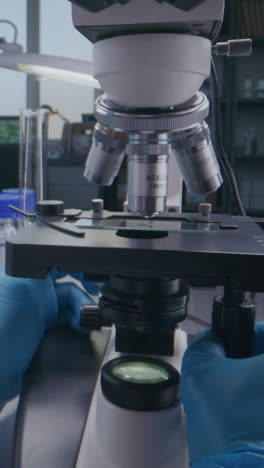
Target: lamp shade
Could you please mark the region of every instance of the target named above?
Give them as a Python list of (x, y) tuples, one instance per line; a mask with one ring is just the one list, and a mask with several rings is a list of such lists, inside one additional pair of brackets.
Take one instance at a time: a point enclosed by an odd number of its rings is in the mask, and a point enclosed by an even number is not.
[(40, 79), (44, 78), (60, 80), (88, 86), (100, 89), (99, 83), (93, 76), (93, 67), (91, 63), (80, 60), (56, 56), (38, 54), (34, 53), (25, 53), (21, 51), (17, 52), (6, 46), (5, 49), (0, 55), (0, 67), (23, 72), (31, 74)]

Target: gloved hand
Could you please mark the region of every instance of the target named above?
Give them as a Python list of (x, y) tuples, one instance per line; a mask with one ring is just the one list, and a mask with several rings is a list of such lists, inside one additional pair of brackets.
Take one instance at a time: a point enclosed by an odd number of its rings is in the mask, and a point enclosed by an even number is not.
[(196, 463), (193, 468), (248, 467), (264, 467), (264, 419), (263, 415), (264, 395), (264, 354), (264, 323), (259, 323), (256, 328), (252, 357), (238, 360), (226, 358), (224, 347), (220, 341), (208, 331), (199, 334), (185, 354), (183, 361), (182, 374), (181, 395), (187, 418), (187, 429), (191, 463)]
[(93, 302), (87, 294), (72, 283), (66, 283), (56, 284), (51, 275), (44, 279), (38, 280), (32, 279), (12, 278), (0, 272), (0, 403), (13, 397), (19, 393), (22, 387), (23, 375), (30, 363), (46, 330), (57, 325), (64, 325), (79, 330), (80, 311), (81, 305)]

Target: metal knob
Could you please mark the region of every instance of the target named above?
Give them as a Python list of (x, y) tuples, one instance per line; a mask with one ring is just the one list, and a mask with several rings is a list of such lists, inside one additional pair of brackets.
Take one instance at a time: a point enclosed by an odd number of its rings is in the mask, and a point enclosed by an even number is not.
[(99, 305), (97, 304), (86, 304), (81, 307), (80, 314), (80, 326), (87, 329), (91, 330), (98, 330), (102, 328), (103, 326), (106, 327), (111, 327), (112, 325), (112, 320), (111, 320), (103, 314), (99, 312)]
[(227, 356), (234, 359), (245, 358), (250, 357), (251, 353), (254, 334), (256, 311), (256, 306), (254, 298), (254, 294), (248, 292), (236, 291), (232, 283), (225, 285), (225, 293), (223, 298), (215, 297), (214, 302), (212, 320), (212, 332), (221, 339), (225, 346)]
[(213, 46), (212, 50), (215, 55), (219, 55), (231, 57), (243, 56), (247, 56), (251, 55), (252, 51), (252, 40), (250, 39), (240, 39), (236, 40), (230, 40), (226, 42), (222, 42), (218, 43)]
[(98, 305), (96, 304), (86, 304), (81, 307), (80, 314), (80, 326), (87, 329), (92, 330), (99, 330), (102, 326), (100, 317), (98, 313)]
[(209, 203), (200, 203), (199, 206), (199, 215), (205, 217), (210, 218), (210, 216), (212, 212), (212, 205)]
[(104, 201), (105, 200), (97, 198), (99, 199), (93, 199), (92, 202), (92, 210), (96, 213), (102, 213), (104, 209)]
[(128, 212), (128, 200), (125, 200), (123, 203), (123, 212)]
[(45, 201), (41, 201), (37, 202), (37, 215), (46, 217), (54, 216), (58, 216), (63, 215), (64, 211), (64, 205), (63, 201), (53, 200), (43, 200)]

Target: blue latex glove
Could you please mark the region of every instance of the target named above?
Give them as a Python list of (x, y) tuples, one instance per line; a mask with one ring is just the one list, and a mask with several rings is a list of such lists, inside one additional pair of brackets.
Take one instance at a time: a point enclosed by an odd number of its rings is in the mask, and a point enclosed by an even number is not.
[(226, 358), (223, 344), (207, 330), (197, 337), (186, 353), (183, 360), (181, 394), (187, 419), (188, 440), (191, 460), (195, 468), (246, 467), (264, 467), (264, 416), (263, 412), (264, 400), (264, 353), (264, 323), (260, 323), (256, 328), (252, 357), (238, 360)]
[(51, 276), (41, 280), (13, 278), (0, 273), (0, 390), (0, 403), (9, 399), (20, 393), (24, 373), (31, 361), (46, 330), (57, 325), (70, 326), (79, 331), (80, 308), (82, 304), (93, 302), (87, 295), (72, 283), (55, 284)]

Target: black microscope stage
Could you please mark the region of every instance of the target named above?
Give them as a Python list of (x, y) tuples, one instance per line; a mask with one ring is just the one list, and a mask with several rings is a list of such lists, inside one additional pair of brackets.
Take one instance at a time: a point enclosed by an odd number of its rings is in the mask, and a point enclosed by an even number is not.
[[(56, 230), (39, 220), (17, 234), (6, 245), (6, 273), (12, 276), (42, 278), (54, 267), (66, 272), (82, 272), (92, 275), (106, 276), (110, 274), (130, 276), (163, 277), (177, 277), (183, 279), (188, 285), (205, 287), (224, 284), (226, 278), (234, 278), (239, 289), (264, 292), (264, 220), (245, 217), (235, 217), (227, 215), (212, 215), (209, 221), (196, 214), (170, 214), (151, 219), (138, 218), (128, 213), (114, 213), (104, 212), (103, 217), (93, 216), (92, 212), (85, 212), (78, 219), (77, 224), (83, 233), (83, 237), (78, 237), (69, 233)], [(77, 220), (69, 221), (70, 225), (75, 224)], [(49, 217), (48, 222), (53, 221)]]

